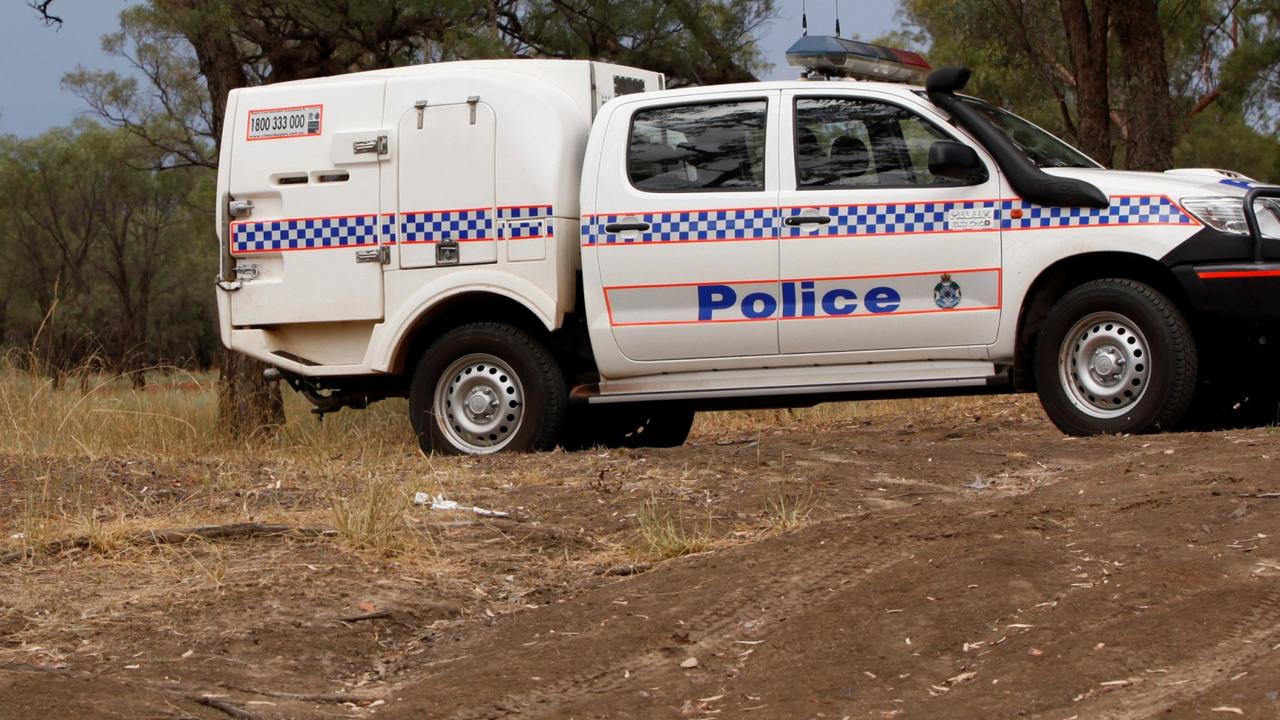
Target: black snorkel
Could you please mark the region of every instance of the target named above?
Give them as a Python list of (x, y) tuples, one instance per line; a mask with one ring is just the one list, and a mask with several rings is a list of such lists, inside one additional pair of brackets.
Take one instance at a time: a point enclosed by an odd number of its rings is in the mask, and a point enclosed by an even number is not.
[(1110, 204), (1108, 196), (1091, 184), (1077, 179), (1056, 177), (1042, 171), (1000, 131), (977, 111), (960, 100), (955, 93), (964, 89), (971, 75), (969, 68), (945, 67), (930, 73), (926, 85), (928, 99), (945, 111), (963, 128), (975, 137), (994, 158), (1015, 192), (1023, 199), (1042, 206), (1107, 208)]

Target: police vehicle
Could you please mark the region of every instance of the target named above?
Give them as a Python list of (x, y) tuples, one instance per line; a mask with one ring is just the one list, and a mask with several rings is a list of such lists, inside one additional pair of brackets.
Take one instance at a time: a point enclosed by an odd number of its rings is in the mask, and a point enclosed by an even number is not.
[(661, 446), (683, 443), (698, 408), (807, 405), (839, 398), (1037, 391), (1052, 422), (1071, 435), (1157, 431), (1177, 427), (1207, 379), (1239, 377), (1280, 313), (1280, 192), (1228, 171), (1198, 170), (1142, 173), (1110, 171), (1028, 121), (964, 93), (968, 70), (931, 68), (915, 54), (832, 37), (805, 37), (787, 53), (803, 80), (665, 90), (660, 73), (587, 61), (515, 60), (440, 63), (235, 90), (229, 95), (218, 181), (222, 263), (216, 290), (223, 343), (269, 364), (322, 413), (404, 395), (424, 451), (473, 454), (602, 443)]

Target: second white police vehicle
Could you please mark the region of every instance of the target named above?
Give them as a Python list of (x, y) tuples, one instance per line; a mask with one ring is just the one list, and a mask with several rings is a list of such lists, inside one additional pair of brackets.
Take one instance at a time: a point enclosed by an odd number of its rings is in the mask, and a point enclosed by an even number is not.
[(668, 446), (683, 443), (697, 409), (803, 405), (835, 399), (1035, 390), (1053, 422), (1070, 434), (1158, 431), (1196, 415), (1192, 400), (1241, 376), (1265, 355), (1268, 329), (1280, 318), (1280, 192), (1224, 170), (1111, 171), (1022, 118), (962, 93), (969, 71), (930, 68), (911, 53), (830, 37), (805, 37), (787, 55), (806, 75), (800, 80), (666, 90), (660, 73), (587, 61), (515, 60), (440, 63), (236, 90), (229, 95), (218, 181), (222, 262), (217, 294), (222, 340), (228, 347), (262, 360), (324, 412), (405, 395), (424, 451), (475, 453), (598, 444)]

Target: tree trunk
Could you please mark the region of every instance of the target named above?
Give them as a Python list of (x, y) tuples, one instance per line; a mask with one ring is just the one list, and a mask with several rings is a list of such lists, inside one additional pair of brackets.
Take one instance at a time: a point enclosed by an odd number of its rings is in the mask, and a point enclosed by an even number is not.
[(1112, 163), (1114, 152), (1111, 136), (1110, 104), (1108, 78), (1108, 46), (1111, 5), (1110, 0), (1060, 0), (1060, 6), (1076, 83), (1076, 110), (1079, 118), (1077, 141), (1084, 152), (1099, 162), (1108, 166)]
[(236, 352), (223, 350), (221, 354), (221, 371), (218, 388), (219, 428), (235, 437), (242, 438), (275, 432), (285, 420), (283, 401), (278, 384), (264, 381), (262, 375), (263, 363)]
[(1117, 5), (1115, 11), (1115, 29), (1120, 51), (1127, 98), (1126, 116), (1128, 123), (1130, 144), (1126, 153), (1125, 164), (1128, 169), (1162, 171), (1172, 168), (1172, 151), (1174, 143), (1173, 121), (1163, 33), (1160, 28), (1157, 0), (1127, 0)]
[[(201, 74), (205, 81), (211, 103), (211, 125), (218, 145), (214, 151), (219, 154), (227, 96), (230, 91), (249, 84), (235, 40), (226, 26), (217, 21), (217, 15), (222, 9), (220, 0), (158, 0), (156, 6), (169, 9), (174, 16), (186, 18), (181, 30), (195, 52)], [(218, 387), (219, 428), (233, 437), (247, 437), (256, 433), (271, 432), (285, 423), (283, 400), (278, 383), (269, 383), (262, 377), (266, 364), (235, 352), (223, 349), (219, 353), (220, 377)]]

